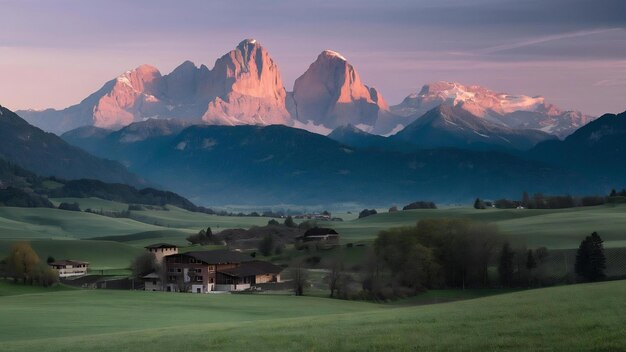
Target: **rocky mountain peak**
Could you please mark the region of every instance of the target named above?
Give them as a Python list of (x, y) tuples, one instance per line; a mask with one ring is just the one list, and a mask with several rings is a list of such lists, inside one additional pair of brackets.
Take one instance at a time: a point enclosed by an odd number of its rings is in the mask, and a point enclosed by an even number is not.
[(355, 69), (342, 55), (330, 50), (324, 50), (310, 66), (306, 72), (295, 81), (293, 93), (293, 102), (292, 115), (299, 121), (304, 124), (322, 125), (330, 129), (345, 125), (366, 126), (371, 130), (378, 120), (379, 111), (387, 109), (387, 105), (379, 92), (363, 84), (359, 75)]

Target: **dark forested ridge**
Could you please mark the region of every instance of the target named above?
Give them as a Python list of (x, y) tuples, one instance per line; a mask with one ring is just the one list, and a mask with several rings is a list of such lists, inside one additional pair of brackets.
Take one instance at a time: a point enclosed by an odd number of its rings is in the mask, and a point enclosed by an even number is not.
[(116, 182), (137, 185), (144, 183), (139, 178), (132, 174), (119, 162), (96, 157), (75, 146), (69, 144), (54, 134), (45, 132), (31, 125), (10, 110), (0, 106), (0, 157), (24, 168), (43, 176), (54, 176), (66, 179), (74, 179), (85, 178), (98, 179), (108, 182)]

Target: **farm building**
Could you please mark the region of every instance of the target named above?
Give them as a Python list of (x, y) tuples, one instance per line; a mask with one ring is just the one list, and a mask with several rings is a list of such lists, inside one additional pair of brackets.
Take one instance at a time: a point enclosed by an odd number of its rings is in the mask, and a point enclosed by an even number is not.
[(249, 256), (236, 251), (222, 250), (215, 250), (211, 251), (201, 251), (171, 254), (162, 258), (165, 272), (164, 281), (155, 273), (144, 276), (145, 289), (152, 291), (164, 290), (169, 291), (181, 291), (197, 293), (203, 293), (219, 291), (239, 291), (248, 289), (257, 284), (273, 282), (280, 282), (280, 274), (282, 268), (268, 262), (254, 260)]
[(307, 230), (304, 235), (299, 238), (300, 241), (304, 243), (311, 242), (322, 242), (330, 244), (338, 244), (340, 236), (339, 236), (338, 232), (333, 229), (327, 228), (312, 228)]
[(165, 243), (156, 243), (158, 244), (153, 244), (145, 247), (145, 249), (154, 254), (158, 263), (162, 263), (165, 256), (179, 253), (178, 252), (178, 248), (176, 245)]
[(156, 273), (154, 272), (149, 274), (142, 277), (145, 287), (145, 291), (162, 291), (163, 288), (160, 276)]
[(89, 264), (90, 263), (82, 261), (74, 260), (58, 260), (60, 261), (55, 261), (48, 264), (52, 269), (56, 270), (61, 278), (85, 275), (87, 271)]

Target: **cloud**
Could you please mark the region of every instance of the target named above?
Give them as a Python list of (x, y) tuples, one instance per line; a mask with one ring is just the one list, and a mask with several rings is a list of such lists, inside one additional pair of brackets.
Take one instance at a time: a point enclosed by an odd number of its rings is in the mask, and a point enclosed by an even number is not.
[(609, 28), (607, 29), (587, 30), (543, 36), (510, 43), (480, 49), (475, 51), (476, 54), (490, 54), (514, 49), (521, 48), (544, 43), (566, 39), (589, 36), (624, 30), (621, 28)]

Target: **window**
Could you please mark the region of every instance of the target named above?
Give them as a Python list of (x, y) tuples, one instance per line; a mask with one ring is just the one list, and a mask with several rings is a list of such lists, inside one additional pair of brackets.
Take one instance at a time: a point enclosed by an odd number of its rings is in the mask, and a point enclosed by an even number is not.
[(201, 276), (196, 276), (195, 278), (197, 282), (201, 282), (203, 281), (203, 277)]

